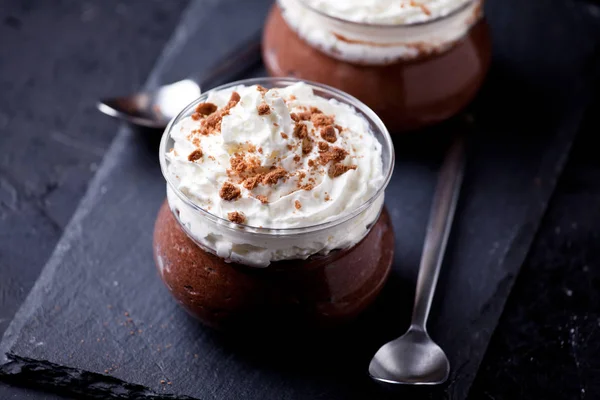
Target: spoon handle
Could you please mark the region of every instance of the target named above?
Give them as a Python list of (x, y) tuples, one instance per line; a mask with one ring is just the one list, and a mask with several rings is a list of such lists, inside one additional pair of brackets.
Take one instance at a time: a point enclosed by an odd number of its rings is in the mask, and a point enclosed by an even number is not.
[(411, 327), (426, 331), (426, 324), (429, 314), (436, 286), (458, 199), (464, 171), (464, 163), (465, 139), (463, 134), (458, 134), (447, 153), (438, 177), (438, 181), (431, 209), (422, 255), (417, 283)]

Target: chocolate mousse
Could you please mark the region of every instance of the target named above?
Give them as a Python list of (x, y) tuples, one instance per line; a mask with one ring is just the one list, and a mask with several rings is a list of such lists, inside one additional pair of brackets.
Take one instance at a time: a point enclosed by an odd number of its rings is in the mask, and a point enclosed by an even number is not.
[[(265, 24), (263, 40), (263, 57), (269, 74), (276, 77), (289, 76), (324, 83), (353, 95), (373, 109), (393, 132), (409, 131), (438, 123), (458, 113), (473, 99), (482, 84), (490, 63), (491, 44), (487, 25), (482, 15), (481, 1), (462, 1), (457, 12), (452, 9), (446, 14), (434, 15), (435, 9), (430, 10), (425, 6), (429, 1), (412, 2), (400, 0), (395, 2), (379, 1), (399, 7), (398, 15), (403, 15), (403, 5), (407, 15), (422, 15), (423, 19), (407, 25), (405, 20), (384, 22), (390, 25), (367, 25), (372, 22), (368, 7), (359, 2), (355, 6), (341, 2), (321, 1), (317, 5), (344, 5), (346, 12), (330, 17), (325, 15), (329, 10), (317, 12), (299, 0), (281, 0), (271, 10)], [(349, 33), (340, 33), (345, 27), (342, 19), (356, 15), (365, 11), (365, 33), (351, 37), (363, 27), (355, 21), (347, 21)], [(376, 42), (386, 35), (392, 37), (386, 42)], [(464, 30), (455, 27), (464, 25)]]
[(230, 330), (257, 323), (266, 328), (303, 328), (335, 326), (356, 316), (372, 302), (381, 289), (391, 268), (394, 241), (390, 218), (383, 206), (383, 191), (389, 179), (393, 162), (393, 149), (390, 138), (381, 121), (368, 119), (361, 110), (365, 107), (348, 96), (332, 93), (327, 98), (316, 94), (315, 90), (328, 91), (299, 81), (271, 89), (258, 85), (234, 85), (207, 93), (200, 103), (190, 107), (168, 127), (161, 143), (161, 166), (167, 182), (167, 199), (158, 214), (154, 235), (154, 255), (161, 277), (172, 294), (188, 311), (210, 326)]

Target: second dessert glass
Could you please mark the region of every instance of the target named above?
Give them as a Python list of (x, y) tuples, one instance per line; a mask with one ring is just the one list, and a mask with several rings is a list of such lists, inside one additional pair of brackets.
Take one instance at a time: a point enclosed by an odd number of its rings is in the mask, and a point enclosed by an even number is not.
[(424, 22), (390, 25), (380, 25), (355, 22), (334, 17), (312, 8), (302, 0), (278, 0), (266, 20), (263, 39), (263, 59), (271, 76), (291, 76), (324, 83), (342, 90), (362, 100), (377, 113), (393, 133), (414, 130), (441, 122), (456, 114), (472, 100), (482, 84), (490, 63), (491, 44), (487, 24), (483, 16), (482, 0), (467, 1), (448, 14)]
[[(373, 301), (384, 285), (391, 267), (394, 248), (394, 237), (390, 218), (384, 207), (384, 192), (392, 173), (394, 162), (394, 149), (386, 127), (375, 113), (356, 99), (338, 90), (320, 84), (309, 83), (316, 95), (350, 105), (368, 122), (369, 128), (382, 147), (383, 182), (371, 198), (353, 210), (325, 223), (297, 228), (273, 229), (234, 224), (201, 208), (177, 188), (169, 169), (169, 159), (165, 156), (173, 144), (172, 129), (179, 121), (191, 115), (198, 104), (206, 101), (209, 92), (205, 93), (181, 112), (167, 127), (160, 144), (160, 161), (163, 174), (167, 182), (167, 198), (157, 216), (154, 235), (154, 256), (161, 278), (177, 301), (192, 314), (208, 325), (225, 330), (234, 330), (251, 326), (279, 330), (336, 326), (355, 317)], [(267, 267), (253, 266), (252, 260), (279, 249), (282, 255), (292, 248), (295, 254), (309, 243), (323, 243), (357, 232), (363, 239), (351, 247), (335, 249), (327, 254), (306, 254), (305, 259), (286, 259), (271, 262)], [(221, 90), (240, 85), (261, 85), (267, 88), (285, 87), (297, 83), (296, 79), (259, 78), (236, 82), (213, 89)]]

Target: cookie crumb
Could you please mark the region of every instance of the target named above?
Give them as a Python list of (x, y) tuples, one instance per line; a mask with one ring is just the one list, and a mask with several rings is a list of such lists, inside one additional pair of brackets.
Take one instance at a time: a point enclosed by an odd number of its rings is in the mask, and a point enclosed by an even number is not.
[(215, 104), (207, 102), (203, 102), (205, 103), (201, 103), (196, 107), (195, 112), (201, 115), (206, 116), (211, 114), (215, 112), (218, 108)]
[(282, 132), (280, 134), (283, 139), (288, 139), (288, 135), (286, 133)]
[(268, 200), (267, 196), (263, 195), (259, 195), (255, 197), (260, 201), (261, 201), (262, 204), (268, 204)]
[(268, 90), (268, 89), (260, 85), (257, 85), (256, 88), (260, 93), (264, 95)]
[(229, 220), (232, 222), (239, 224), (243, 224), (246, 220), (246, 218), (244, 214), (240, 212), (235, 211), (227, 214)]
[(188, 155), (188, 160), (191, 162), (197, 161), (198, 159), (202, 158), (203, 154), (202, 150), (199, 148), (198, 148)]
[(262, 183), (266, 185), (275, 185), (281, 179), (287, 177), (287, 172), (284, 168), (278, 167), (273, 170), (265, 175), (262, 180)]
[(219, 193), (221, 198), (227, 201), (230, 201), (238, 199), (241, 195), (241, 192), (239, 188), (231, 183), (231, 182), (226, 181), (221, 188)]
[(258, 115), (264, 116), (265, 115), (269, 115), (271, 112), (271, 110), (268, 104), (264, 103), (261, 103), (261, 104), (257, 106)]
[(301, 201), (295, 200), (294, 205), (297, 210), (300, 210), (302, 206), (300, 202)]
[(294, 129), (293, 133), (294, 137), (301, 139), (302, 139), (308, 136), (308, 130), (306, 125), (301, 123), (296, 123)]
[(337, 138), (334, 127), (331, 125), (330, 125), (323, 127), (320, 131), (321, 137), (325, 140), (330, 143), (334, 143), (337, 139)]
[(313, 114), (310, 118), (315, 127), (317, 127), (329, 125), (333, 125), (334, 123), (334, 118), (331, 116), (327, 116), (323, 114)]
[(339, 176), (345, 173), (350, 170), (356, 170), (358, 166), (354, 165), (347, 166), (337, 163), (336, 163), (332, 165), (331, 166), (328, 171), (328, 175), (332, 178), (334, 178)]

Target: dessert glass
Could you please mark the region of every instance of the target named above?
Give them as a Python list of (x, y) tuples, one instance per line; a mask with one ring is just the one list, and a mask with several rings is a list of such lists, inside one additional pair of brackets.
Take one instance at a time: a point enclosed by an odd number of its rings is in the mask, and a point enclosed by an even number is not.
[[(290, 76), (323, 83), (340, 89), (358, 98), (375, 111), (393, 133), (415, 130), (441, 122), (456, 114), (472, 100), (482, 84), (490, 63), (491, 43), (487, 24), (483, 16), (482, 0), (471, 0), (447, 15), (423, 22), (392, 25), (379, 25), (353, 22), (328, 15), (310, 7), (301, 0), (278, 0), (271, 10), (266, 20), (263, 38), (263, 59), (271, 77)], [(326, 39), (321, 35), (300, 34), (300, 29), (309, 32), (320, 32), (336, 40), (324, 46)], [(308, 21), (311, 26), (294, 24), (291, 20), (296, 15), (302, 15), (303, 21)]]
[[(394, 150), (387, 129), (374, 112), (354, 98), (338, 90), (314, 83), (310, 83), (316, 95), (337, 100), (350, 105), (367, 120), (370, 128), (382, 147), (383, 183), (370, 199), (352, 211), (327, 222), (298, 228), (274, 229), (235, 224), (202, 209), (177, 188), (169, 171), (169, 160), (166, 155), (173, 142), (171, 131), (178, 122), (191, 114), (199, 103), (206, 101), (208, 92), (184, 109), (167, 127), (160, 143), (160, 165), (167, 184), (167, 197), (157, 216), (154, 234), (154, 257), (161, 277), (174, 298), (188, 311), (209, 326), (224, 330), (231, 330), (251, 326), (257, 329), (297, 329), (336, 326), (355, 317), (373, 301), (381, 289), (390, 271), (393, 255), (394, 240), (391, 220), (383, 204), (385, 188), (391, 176), (394, 163)], [(250, 254), (259, 248), (295, 249), (307, 241), (320, 241), (358, 228), (365, 232), (361, 240), (350, 248), (335, 249), (327, 254), (314, 254), (304, 259), (288, 259), (272, 262), (266, 267), (252, 266), (242, 260), (224, 259), (221, 250), (212, 246), (207, 237), (214, 235), (235, 247), (237, 254)], [(259, 78), (236, 82), (213, 89), (220, 90), (239, 85), (261, 85), (267, 88), (283, 87), (297, 83), (296, 79)]]

